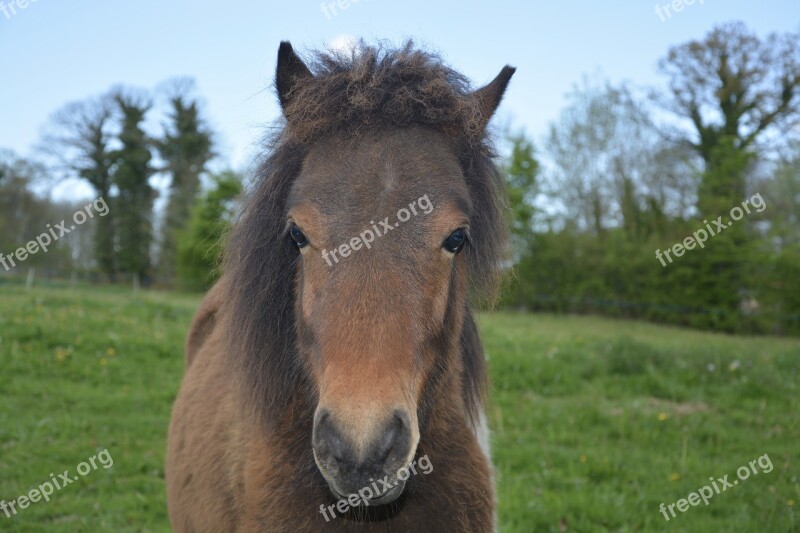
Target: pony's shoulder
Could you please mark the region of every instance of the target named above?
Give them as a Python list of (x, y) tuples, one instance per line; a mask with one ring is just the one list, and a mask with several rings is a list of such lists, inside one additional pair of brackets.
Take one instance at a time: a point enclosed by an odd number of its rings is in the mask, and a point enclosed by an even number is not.
[(224, 279), (221, 279), (208, 291), (196, 313), (191, 326), (186, 342), (185, 348), (186, 368), (188, 368), (196, 355), (214, 330), (223, 301), (223, 296), (225, 292), (224, 285), (225, 287)]

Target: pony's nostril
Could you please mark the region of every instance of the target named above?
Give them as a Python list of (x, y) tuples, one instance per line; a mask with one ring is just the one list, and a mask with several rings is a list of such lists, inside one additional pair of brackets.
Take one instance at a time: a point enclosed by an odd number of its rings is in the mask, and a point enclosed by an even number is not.
[(399, 416), (395, 415), (389, 425), (386, 429), (377, 450), (375, 463), (380, 464), (384, 464), (395, 447), (398, 442), (400, 434), (403, 428), (403, 421)]
[(349, 460), (349, 444), (337, 427), (333, 419), (328, 411), (321, 411), (317, 418), (314, 428), (313, 442), (316, 452), (322, 461), (326, 463), (335, 463), (330, 466), (340, 466)]

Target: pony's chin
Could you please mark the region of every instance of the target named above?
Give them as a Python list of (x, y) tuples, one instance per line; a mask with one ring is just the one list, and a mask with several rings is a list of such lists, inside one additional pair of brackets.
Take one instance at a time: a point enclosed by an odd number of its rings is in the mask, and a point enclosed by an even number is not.
[[(388, 504), (398, 499), (403, 493), (406, 481), (396, 480), (391, 489), (379, 495), (367, 499), (368, 505), (371, 506), (378, 506)], [(339, 500), (347, 500), (350, 495), (342, 494), (334, 487), (332, 483), (329, 483), (329, 488), (334, 496)], [(357, 493), (355, 493), (359, 500), (359, 505), (363, 505), (363, 498)]]

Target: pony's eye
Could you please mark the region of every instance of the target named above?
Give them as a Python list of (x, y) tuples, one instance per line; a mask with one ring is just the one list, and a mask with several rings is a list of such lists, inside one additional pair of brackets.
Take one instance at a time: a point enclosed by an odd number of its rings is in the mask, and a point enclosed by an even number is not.
[(459, 252), (463, 247), (465, 243), (467, 238), (466, 231), (460, 228), (456, 230), (447, 237), (443, 244), (443, 248), (447, 251), (454, 254)]
[(308, 241), (306, 237), (296, 224), (292, 224), (290, 231), (290, 235), (292, 239), (298, 248), (302, 248), (308, 245)]

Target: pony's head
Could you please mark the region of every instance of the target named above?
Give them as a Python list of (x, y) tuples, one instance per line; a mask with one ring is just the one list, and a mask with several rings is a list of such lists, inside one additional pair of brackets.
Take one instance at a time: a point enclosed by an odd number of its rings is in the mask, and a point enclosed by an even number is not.
[(501, 184), (484, 131), (505, 90), (514, 69), (506, 66), (489, 85), (471, 92), (465, 79), (433, 56), (408, 46), (388, 52), (362, 45), (348, 56), (319, 54), (310, 69), (285, 41), (279, 49), (276, 86), (286, 121), (261, 169), (261, 177), (233, 234), (227, 261), (227, 278), (230, 289), (230, 345), (240, 357), (250, 397), (268, 427), (293, 416), (298, 400), (313, 408), (313, 433), (308, 436), (316, 464), (335, 496), (347, 496), (388, 475), (392, 489), (374, 497), (373, 504), (394, 501), (404, 490), (396, 472), (411, 463), (425, 432), (425, 418), (439, 405), (446, 404), (468, 419), (479, 411), (484, 377), (483, 361), (465, 359), (460, 346), (472, 325), (465, 325), (471, 280), (476, 291), (487, 289), (501, 264), (505, 241)]

